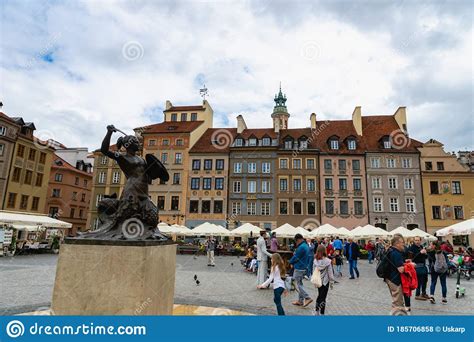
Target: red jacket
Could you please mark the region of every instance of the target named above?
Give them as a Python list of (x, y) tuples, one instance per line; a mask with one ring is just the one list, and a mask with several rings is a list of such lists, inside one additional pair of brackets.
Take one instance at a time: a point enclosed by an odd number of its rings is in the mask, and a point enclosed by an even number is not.
[(410, 263), (406, 262), (404, 265), (404, 268), (405, 272), (401, 274), (401, 282), (403, 294), (407, 296), (411, 296), (411, 292), (417, 288), (418, 284), (416, 272), (415, 268), (411, 262)]

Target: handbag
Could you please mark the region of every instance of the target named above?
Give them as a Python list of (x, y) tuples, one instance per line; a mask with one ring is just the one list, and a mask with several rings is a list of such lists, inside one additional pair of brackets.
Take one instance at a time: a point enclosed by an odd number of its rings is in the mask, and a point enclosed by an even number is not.
[(318, 288), (322, 286), (321, 272), (320, 271), (318, 267), (315, 267), (310, 282)]

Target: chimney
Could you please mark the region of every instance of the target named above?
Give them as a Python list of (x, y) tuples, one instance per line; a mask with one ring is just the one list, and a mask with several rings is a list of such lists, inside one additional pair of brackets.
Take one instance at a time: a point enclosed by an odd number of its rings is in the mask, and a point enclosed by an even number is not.
[(356, 132), (359, 136), (362, 136), (362, 123), (361, 112), (361, 108), (360, 106), (356, 106), (354, 110), (352, 116), (353, 125)]
[(237, 133), (241, 133), (247, 128), (246, 124), (242, 115), (238, 115), (237, 118)]
[(316, 129), (316, 115), (317, 114), (313, 113), (310, 115), (311, 129), (314, 130)]
[(400, 129), (401, 130), (406, 134), (408, 134), (407, 129), (407, 128), (406, 107), (399, 107), (393, 115)]
[(166, 99), (165, 110), (166, 110), (170, 109), (172, 106), (172, 105), (171, 101), (167, 100)]

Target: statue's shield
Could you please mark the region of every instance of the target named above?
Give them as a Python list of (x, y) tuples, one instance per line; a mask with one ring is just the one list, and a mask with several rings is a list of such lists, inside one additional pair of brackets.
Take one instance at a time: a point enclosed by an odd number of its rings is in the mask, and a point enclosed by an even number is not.
[(165, 182), (169, 180), (169, 175), (165, 166), (152, 154), (146, 154), (145, 158), (147, 165), (147, 167), (146, 172), (150, 179), (155, 179), (159, 178)]

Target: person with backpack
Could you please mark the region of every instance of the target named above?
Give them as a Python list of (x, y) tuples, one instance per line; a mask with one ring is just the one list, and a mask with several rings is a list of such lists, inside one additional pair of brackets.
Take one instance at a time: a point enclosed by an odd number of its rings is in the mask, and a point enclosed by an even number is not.
[(281, 303), (281, 296), (288, 293), (285, 286), (285, 282), (283, 278), (285, 278), (286, 272), (285, 266), (282, 257), (277, 253), (273, 253), (271, 257), (271, 272), (269, 278), (263, 283), (257, 286), (258, 289), (262, 289), (267, 288), (273, 281), (274, 298), (274, 302), (276, 306), (278, 315), (285, 315), (283, 307)]
[(324, 245), (319, 245), (316, 251), (314, 259), (314, 268), (319, 270), (321, 278), (321, 285), (318, 289), (318, 296), (316, 300), (315, 315), (324, 315), (325, 311), (327, 294), (330, 287), (332, 288), (332, 284), (334, 283), (334, 277), (331, 260), (328, 258), (327, 251)]
[(441, 284), (442, 296), (442, 304), (447, 304), (447, 285), (446, 281), (448, 268), (448, 258), (446, 252), (443, 251), (438, 241), (434, 241), (431, 246), (431, 250), (428, 254), (429, 261), (430, 265), (431, 278), (430, 293), (430, 303), (435, 304), (436, 302), (434, 296), (435, 291), (438, 278), (439, 278)]

